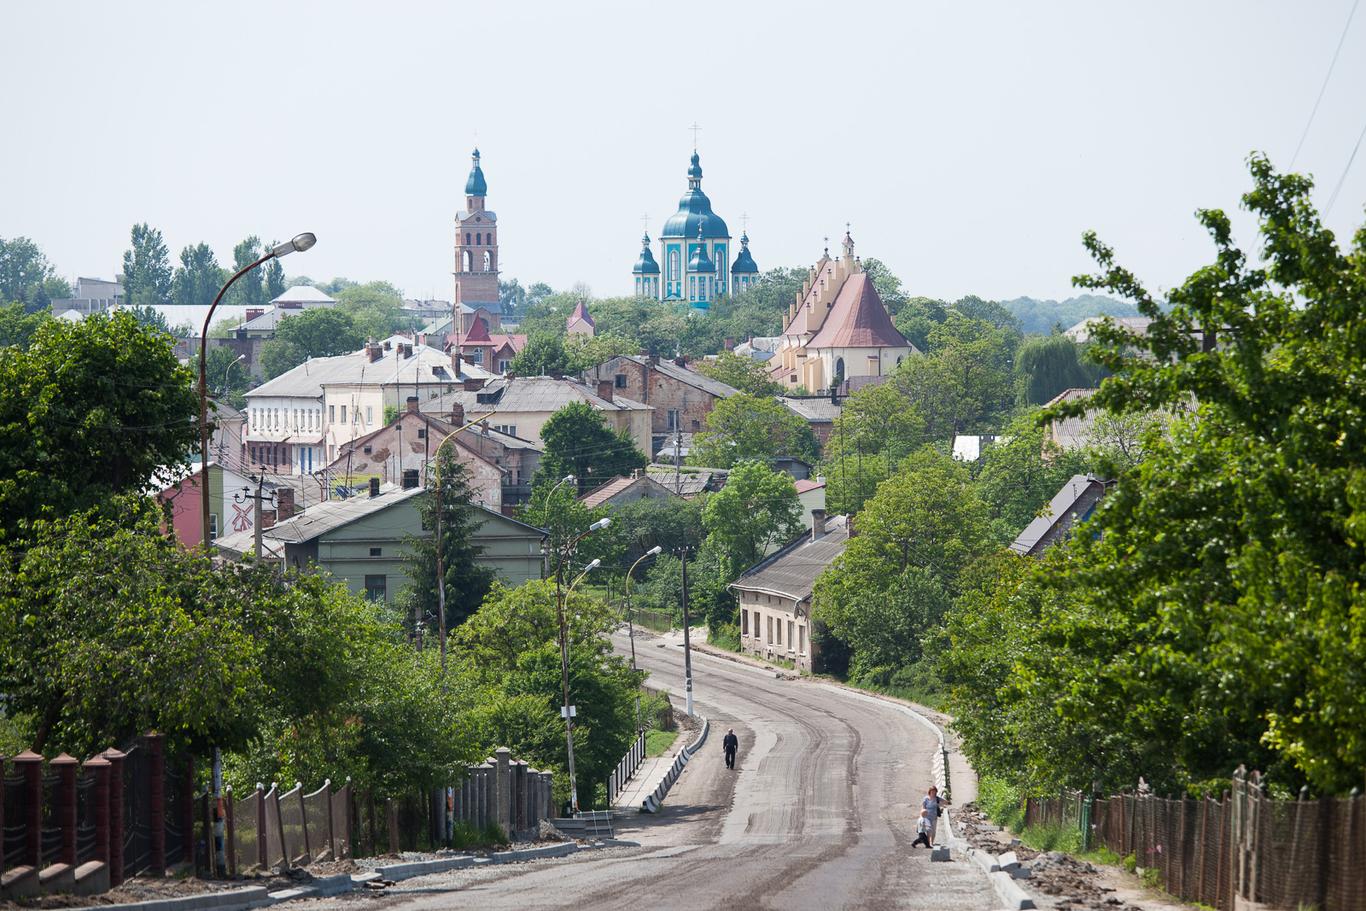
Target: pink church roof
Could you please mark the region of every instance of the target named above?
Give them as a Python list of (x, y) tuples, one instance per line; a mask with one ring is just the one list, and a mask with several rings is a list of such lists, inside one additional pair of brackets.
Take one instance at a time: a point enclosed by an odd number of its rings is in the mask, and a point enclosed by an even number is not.
[(567, 327), (571, 327), (577, 322), (581, 321), (585, 323), (589, 326), (595, 328), (595, 323), (591, 316), (586, 309), (585, 304), (581, 299), (576, 305), (566, 323)]
[(841, 288), (830, 312), (818, 331), (807, 344), (807, 348), (911, 347), (911, 343), (897, 330), (866, 272), (856, 272), (848, 277)]

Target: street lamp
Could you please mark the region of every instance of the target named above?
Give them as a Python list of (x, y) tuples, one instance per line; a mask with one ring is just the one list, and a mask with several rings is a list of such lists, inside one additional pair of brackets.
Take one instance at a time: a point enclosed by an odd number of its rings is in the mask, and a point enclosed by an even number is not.
[(301, 233), (288, 242), (277, 245), (255, 261), (237, 271), (220, 289), (206, 315), (201, 334), (199, 350), (199, 380), (201, 465), (200, 482), (202, 496), (201, 500), (202, 542), (207, 551), (211, 546), (210, 532), (211, 500), (209, 486), (208, 466), (210, 439), (208, 420), (208, 391), (206, 361), (208, 333), (213, 314), (228, 289), (242, 276), (264, 263), (296, 251), (306, 251), (316, 244), (316, 236), (311, 233)]
[[(306, 251), (316, 244), (316, 235), (306, 232), (295, 236), (292, 240), (278, 245), (253, 262), (237, 271), (220, 289), (206, 315), (201, 333), (199, 349), (199, 386), (201, 465), (200, 471), (202, 542), (206, 552), (211, 550), (210, 526), (211, 516), (211, 502), (208, 463), (209, 459), (210, 437), (208, 420), (207, 339), (213, 313), (232, 284), (248, 272), (266, 262), (296, 251)], [(215, 746), (212, 770), (212, 782), (215, 804), (214, 823), (216, 860), (221, 870), (225, 868), (223, 839), (222, 778), (221, 751)], [(258, 522), (257, 547), (259, 557), (259, 526)]]
[(571, 556), (581, 540), (593, 532), (610, 526), (611, 518), (602, 518), (591, 524), (586, 530), (575, 537), (556, 556), (556, 605), (561, 659), (563, 704), (562, 712), (566, 725), (567, 756), (572, 812), (576, 815), (579, 811), (573, 748), (573, 722), (574, 708), (571, 704), (569, 689), (568, 637), (565, 610), (565, 603), (568, 593), (593, 569), (600, 565), (600, 559), (594, 559), (574, 581), (566, 592), (563, 585), (563, 575), (564, 565)]
[[(634, 644), (633, 615), (634, 608), (630, 593), (630, 584), (633, 572), (638, 565), (647, 558), (659, 555), (662, 551), (662, 546), (656, 545), (638, 558), (628, 570), (625, 580), (626, 615), (628, 622), (628, 632), (630, 640), (631, 656), (631, 666), (633, 671), (638, 671)], [(636, 722), (637, 730), (640, 730), (640, 697), (638, 689), (636, 700)]]
[(226, 395), (228, 391), (232, 368), (246, 360), (246, 354), (240, 354), (234, 360), (230, 362), (224, 372), (224, 381), (222, 394)]

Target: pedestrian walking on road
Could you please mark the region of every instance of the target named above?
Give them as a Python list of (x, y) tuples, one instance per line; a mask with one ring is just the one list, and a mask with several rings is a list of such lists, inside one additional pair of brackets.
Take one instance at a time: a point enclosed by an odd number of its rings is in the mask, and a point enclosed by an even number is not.
[(912, 845), (913, 848), (922, 845), (928, 848), (932, 848), (932, 840), (933, 825), (928, 816), (928, 811), (925, 809), (921, 809), (917, 824), (917, 835)]
[(733, 730), (731, 728), (724, 737), (722, 743), (727, 769), (734, 769), (736, 756), (738, 749), (738, 739)]
[(952, 805), (949, 801), (939, 796), (937, 786), (931, 785), (928, 789), (925, 797), (922, 802), (922, 814), (927, 816), (930, 824), (929, 829), (929, 840), (933, 843), (937, 830), (937, 822), (943, 811), (943, 807)]

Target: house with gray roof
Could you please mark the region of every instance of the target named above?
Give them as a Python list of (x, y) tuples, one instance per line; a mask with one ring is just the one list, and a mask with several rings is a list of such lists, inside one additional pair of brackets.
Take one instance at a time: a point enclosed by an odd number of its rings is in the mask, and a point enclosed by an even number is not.
[[(409, 581), (406, 562), (413, 538), (431, 534), (423, 528), (418, 505), (428, 492), (424, 486), (382, 485), (374, 478), (366, 495), (321, 502), (262, 531), (263, 559), (297, 569), (313, 568), (347, 584), (351, 591), (378, 600), (391, 601)], [(511, 587), (542, 576), (541, 544), (547, 534), (544, 530), (482, 507), (475, 507), (481, 523), (473, 535), (473, 543), (482, 550), (477, 562), (492, 568)], [(253, 550), (253, 534), (250, 530), (218, 538), (214, 543), (223, 556), (237, 560)]]
[(1066, 538), (1075, 524), (1090, 518), (1110, 483), (1089, 475), (1078, 474), (1069, 479), (1040, 514), (1021, 533), (1010, 546), (1013, 551), (1023, 556), (1039, 556), (1043, 551)]
[(813, 510), (810, 530), (741, 574), (728, 588), (738, 595), (740, 611), (741, 646), (743, 651), (771, 659), (778, 658), (790, 661), (802, 672), (811, 673), (817, 657), (811, 634), (813, 590), (817, 578), (844, 552), (853, 531), (852, 519), (846, 516), (826, 517), (823, 509)]
[(737, 394), (737, 389), (690, 368), (684, 358), (673, 360), (643, 355), (620, 355), (584, 372), (584, 381), (594, 387), (603, 383), (610, 383), (615, 393), (654, 407), (651, 429), (655, 441), (646, 452), (657, 452), (668, 439), (680, 433), (689, 434), (704, 429), (707, 416), (719, 400)]

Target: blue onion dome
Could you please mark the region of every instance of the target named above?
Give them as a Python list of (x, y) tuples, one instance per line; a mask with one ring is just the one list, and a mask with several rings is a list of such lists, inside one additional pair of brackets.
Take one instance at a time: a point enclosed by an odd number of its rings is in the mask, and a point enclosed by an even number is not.
[(660, 268), (653, 255), (650, 248), (650, 239), (647, 232), (642, 239), (642, 250), (633, 270), (633, 274), (641, 275), (650, 274), (660, 274)]
[(466, 182), (465, 193), (469, 196), (487, 196), (487, 185), (480, 164), (480, 151), (475, 147), (472, 156), (472, 169)]
[(732, 274), (757, 274), (759, 270), (749, 251), (748, 246), (749, 239), (746, 232), (740, 238), (742, 247), (733, 264), (731, 270)]
[(701, 229), (705, 238), (726, 238), (730, 237), (727, 225), (722, 218), (714, 213), (709, 199), (701, 189), (701, 170), (698, 154), (693, 152), (692, 164), (688, 171), (689, 185), (687, 192), (680, 199), (678, 211), (666, 221), (661, 236), (691, 238)]
[(699, 243), (687, 266), (689, 272), (704, 273), (716, 271), (715, 265), (706, 252), (703, 235), (700, 226), (697, 237)]

